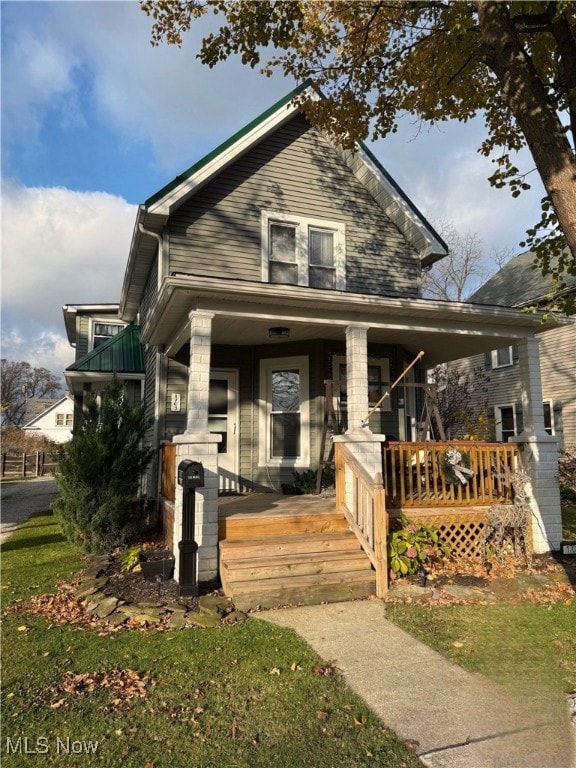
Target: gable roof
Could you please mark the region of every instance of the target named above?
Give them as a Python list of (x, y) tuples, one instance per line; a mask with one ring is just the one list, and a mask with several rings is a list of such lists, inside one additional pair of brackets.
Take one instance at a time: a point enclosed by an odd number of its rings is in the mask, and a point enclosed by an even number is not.
[(26, 400), (26, 408), (24, 416), (24, 426), (35, 420), (56, 404), (60, 402), (63, 398), (58, 399), (56, 398), (34, 398)]
[(61, 399), (49, 399), (39, 398), (28, 401), (26, 412), (26, 422), (22, 425), (22, 429), (33, 428), (33, 424), (51, 412), (56, 410), (64, 403), (73, 405), (73, 399), (66, 393)]
[[(119, 313), (122, 320), (135, 321), (139, 304), (150, 267), (161, 243), (160, 234), (170, 215), (211, 180), (272, 133), (302, 111), (301, 98), (304, 94), (309, 99), (323, 98), (307, 81), (287, 95), (203, 158), (174, 179), (152, 196), (138, 209), (122, 291)], [(351, 171), (370, 193), (386, 214), (398, 227), (420, 255), (423, 265), (428, 265), (447, 255), (448, 248), (439, 235), (363, 143), (358, 143), (354, 152), (334, 146)]]
[(124, 329), (101, 344), (67, 368), (65, 372), (99, 372), (123, 374), (124, 373), (134, 373), (143, 374), (145, 370), (143, 351), (140, 342), (140, 327), (135, 325), (128, 325)]
[[(543, 275), (541, 271), (535, 264), (535, 254), (531, 251), (526, 251), (512, 258), (493, 276), (473, 294), (469, 297), (468, 302), (472, 303), (502, 306), (519, 307), (540, 303), (545, 300), (553, 288), (553, 283), (550, 275)], [(564, 292), (576, 292), (576, 276), (565, 275), (567, 287)]]

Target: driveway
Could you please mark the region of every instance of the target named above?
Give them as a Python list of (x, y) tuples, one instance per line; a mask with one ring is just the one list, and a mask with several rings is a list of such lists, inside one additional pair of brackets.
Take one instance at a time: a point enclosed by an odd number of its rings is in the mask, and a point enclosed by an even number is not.
[(51, 503), (57, 498), (57, 489), (55, 480), (51, 477), (43, 477), (24, 481), (0, 483), (0, 499), (1, 503), (0, 526), (0, 543), (7, 539), (20, 523), (26, 520), (33, 513), (48, 510)]

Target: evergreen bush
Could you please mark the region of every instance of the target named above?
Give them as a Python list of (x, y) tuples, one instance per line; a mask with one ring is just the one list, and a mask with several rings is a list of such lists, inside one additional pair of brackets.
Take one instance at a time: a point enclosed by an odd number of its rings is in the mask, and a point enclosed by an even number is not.
[(143, 406), (133, 407), (128, 404), (122, 383), (115, 378), (101, 391), (100, 402), (92, 394), (86, 399), (84, 411), (70, 441), (59, 448), (60, 473), (56, 478), (60, 495), (53, 507), (60, 517), (65, 535), (71, 540), (82, 543), (89, 551), (108, 551), (125, 542), (143, 527), (143, 505), (136, 503), (140, 477), (154, 454), (154, 449), (144, 446), (144, 438), (149, 425)]

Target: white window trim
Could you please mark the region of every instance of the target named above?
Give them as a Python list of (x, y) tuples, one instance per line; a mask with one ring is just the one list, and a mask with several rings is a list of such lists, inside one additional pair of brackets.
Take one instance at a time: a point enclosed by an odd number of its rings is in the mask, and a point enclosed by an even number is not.
[(512, 408), (514, 424), (514, 436), (518, 434), (517, 423), (517, 418), (516, 407), (514, 403), (504, 403), (502, 404), (498, 404), (494, 406), (494, 415), (496, 438), (496, 442), (503, 442), (502, 427), (502, 418), (501, 409), (506, 408)]
[[(258, 407), (259, 413), (259, 462), (260, 467), (270, 466), (303, 467), (308, 468), (310, 464), (310, 414), (309, 391), (309, 361), (308, 356), (261, 359), (260, 364), (260, 378)], [(271, 456), (271, 433), (270, 426), (271, 404), (271, 393), (270, 388), (272, 371), (279, 369), (298, 369), (300, 373), (300, 414), (301, 418), (300, 431), (300, 457), (296, 459), (285, 459)]]
[[(389, 390), (391, 381), (390, 378), (390, 360), (387, 358), (378, 358), (368, 357), (367, 366), (376, 366), (380, 367), (382, 384), (387, 382)], [(341, 364), (347, 364), (346, 356), (337, 355), (333, 355), (332, 362), (333, 377), (337, 378), (337, 373)], [(389, 395), (379, 406), (378, 411), (385, 412), (392, 412), (391, 398)], [(334, 406), (335, 410), (343, 410), (340, 401), (340, 392), (334, 393)], [(370, 403), (367, 396), (366, 406), (369, 411), (376, 403)]]
[(511, 362), (503, 364), (498, 364), (498, 352), (501, 348), (491, 351), (491, 367), (493, 370), (512, 367), (514, 365), (513, 346), (508, 346), (510, 361)]
[(95, 326), (98, 324), (117, 325), (121, 331), (127, 324), (120, 322), (117, 316), (111, 316), (109, 317), (90, 318), (89, 335), (89, 350), (91, 351), (95, 349), (94, 343), (95, 331)]
[(345, 224), (329, 220), (312, 218), (288, 214), (278, 211), (262, 211), (261, 222), (262, 268), (262, 282), (269, 282), (269, 265), (270, 245), (269, 241), (270, 223), (276, 223), (292, 225), (296, 228), (296, 261), (298, 269), (298, 286), (309, 287), (309, 241), (308, 232), (310, 228), (333, 232), (334, 238), (334, 250), (335, 290), (346, 291), (346, 247)]

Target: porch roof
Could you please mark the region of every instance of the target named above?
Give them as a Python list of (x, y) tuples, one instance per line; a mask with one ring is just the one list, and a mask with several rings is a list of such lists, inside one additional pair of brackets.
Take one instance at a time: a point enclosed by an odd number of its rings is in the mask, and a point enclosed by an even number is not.
[(269, 337), (268, 328), (280, 325), (290, 327), (290, 343), (318, 339), (344, 340), (346, 327), (352, 324), (367, 327), (369, 343), (397, 344), (416, 355), (422, 349), (425, 353), (424, 364), (431, 366), (513, 344), (549, 329), (551, 325), (542, 323), (542, 315), (527, 313), (517, 309), (421, 299), (405, 299), (246, 281), (231, 281), (199, 276), (177, 274), (165, 279), (154, 308), (142, 328), (142, 342), (154, 345), (163, 345), (168, 356), (174, 356), (189, 340), (189, 311), (196, 310), (214, 312), (211, 344), (250, 346), (279, 343)]
[(107, 381), (115, 374), (124, 380), (133, 379), (140, 379), (144, 378), (145, 368), (143, 350), (140, 341), (140, 327), (135, 325), (128, 325), (120, 332), (103, 343), (68, 367), (65, 371), (65, 378), (72, 392), (76, 394), (80, 391), (84, 382)]

